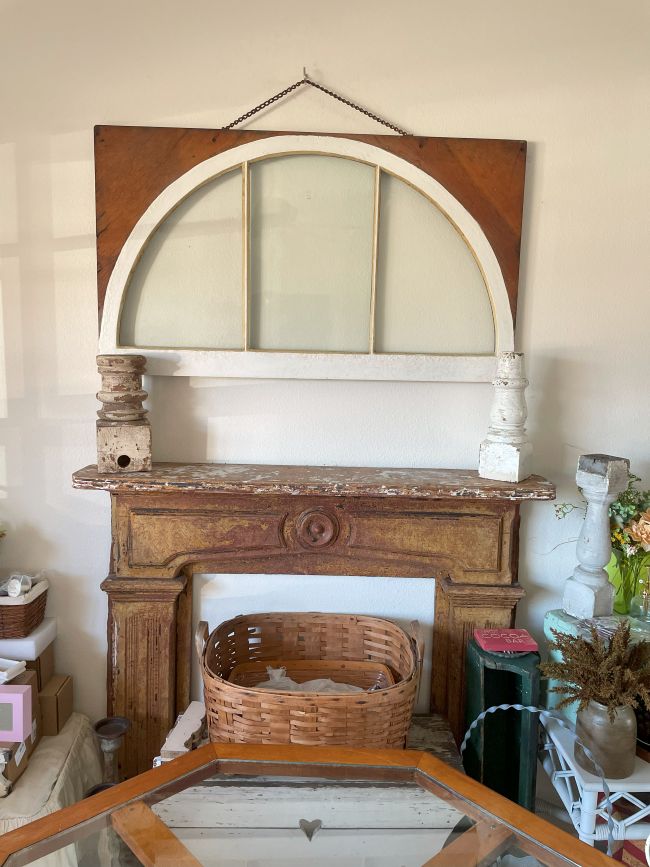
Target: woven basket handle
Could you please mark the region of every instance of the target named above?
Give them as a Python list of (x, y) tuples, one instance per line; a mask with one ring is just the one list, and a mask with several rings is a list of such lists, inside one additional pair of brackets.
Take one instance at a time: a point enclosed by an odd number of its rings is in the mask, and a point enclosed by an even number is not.
[(412, 620), (409, 625), (409, 633), (415, 649), (418, 681), (416, 695), (416, 703), (419, 699), (422, 683), (422, 672), (424, 656), (424, 651), (425, 643), (422, 628), (418, 620)]
[(425, 642), (421, 626), (418, 620), (412, 620), (409, 625), (409, 633), (415, 648), (418, 668), (421, 669), (423, 663)]
[(209, 636), (209, 627), (207, 621), (200, 621), (197, 625), (195, 632), (195, 645), (199, 661), (200, 663), (203, 659), (203, 655)]

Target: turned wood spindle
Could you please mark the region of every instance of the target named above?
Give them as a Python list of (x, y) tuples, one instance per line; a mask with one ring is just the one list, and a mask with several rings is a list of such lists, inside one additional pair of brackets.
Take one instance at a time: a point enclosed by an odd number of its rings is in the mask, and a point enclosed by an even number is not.
[(148, 394), (142, 387), (142, 377), (146, 367), (146, 357), (139, 355), (99, 355), (96, 360), (102, 379), (101, 390), (96, 394), (103, 407), (98, 411), (97, 432), (98, 471), (104, 473), (121, 472), (139, 472), (151, 470), (151, 429), (143, 403)]
[(490, 424), (486, 438), (481, 444), (479, 458), (479, 475), (484, 478), (513, 482), (519, 482), (531, 475), (531, 466), (532, 447), (527, 437), (525, 426), (527, 415), (527, 408), (524, 394), (528, 383), (524, 373), (524, 353), (502, 352), (498, 356), (496, 377), (493, 381), (494, 389), (494, 397), (490, 415)]

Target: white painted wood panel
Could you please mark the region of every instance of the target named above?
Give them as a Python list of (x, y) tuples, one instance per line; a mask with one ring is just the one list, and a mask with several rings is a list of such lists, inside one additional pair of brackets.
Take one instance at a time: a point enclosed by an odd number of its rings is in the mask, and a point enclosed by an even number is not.
[(278, 830), (220, 830), (209, 833), (195, 829), (181, 829), (174, 832), (205, 867), (419, 867), (439, 851), (449, 835), (449, 831), (415, 830), (334, 830), (322, 829), (309, 841), (301, 831)]
[(415, 786), (385, 787), (371, 785), (359, 786), (299, 785), (294, 783), (286, 786), (235, 785), (201, 785), (192, 787), (157, 804), (152, 809), (172, 828), (298, 828), (300, 820), (320, 819), (324, 827), (341, 829), (360, 828), (370, 829), (401, 828), (452, 829), (464, 815), (451, 804)]

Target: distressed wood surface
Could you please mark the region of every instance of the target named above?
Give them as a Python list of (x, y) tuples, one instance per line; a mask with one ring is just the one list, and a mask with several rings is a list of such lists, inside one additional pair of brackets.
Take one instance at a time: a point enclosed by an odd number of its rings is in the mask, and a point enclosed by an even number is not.
[(461, 757), (447, 720), (438, 714), (415, 714), (412, 719), (411, 726), (407, 735), (406, 750), (418, 750), (427, 752), (448, 764), (460, 772), (464, 773)]
[(320, 781), (244, 779), (234, 784), (226, 779), (208, 780), (202, 784), (190, 787), (153, 806), (153, 812), (171, 828), (298, 828), (298, 820), (307, 817), (320, 819), (326, 828), (356, 828), (360, 829), (405, 828), (453, 829), (465, 815), (451, 803), (435, 796), (416, 785), (401, 784), (392, 786), (376, 783), (361, 784), (355, 783), (334, 785)]
[(131, 726), (120, 753), (121, 771), (129, 776), (149, 769), (170, 728), (169, 721), (176, 719), (177, 696), (189, 694), (189, 647), (183, 657), (183, 671), (177, 672), (177, 646), (180, 629), (179, 616), (179, 601), (185, 589), (184, 579), (137, 581), (108, 577), (101, 586), (108, 596), (108, 639), (107, 716), (123, 716), (130, 720)]
[(434, 647), (431, 689), (431, 708), (445, 714), (455, 738), (459, 744), (466, 729), (465, 710), (465, 649), (476, 628), (509, 628), (514, 626), (516, 605), (525, 594), (523, 589), (516, 583), (504, 586), (456, 584), (448, 578), (442, 578), (436, 582), (434, 617)]
[(168, 462), (155, 462), (151, 471), (134, 474), (99, 473), (95, 464), (73, 473), (73, 487), (80, 489), (90, 489), (117, 492), (201, 491), (215, 493), (279, 494), (360, 497), (454, 498), (512, 500), (519, 501), (555, 498), (555, 485), (543, 478), (534, 474), (518, 484), (481, 478), (476, 470), (417, 468), (330, 467), (204, 463), (185, 464)]
[[(171, 183), (200, 162), (243, 144), (272, 136), (287, 135), (286, 131), (222, 130), (112, 126), (95, 127), (95, 158), (99, 320), (100, 324), (107, 284), (120, 251), (133, 227), (153, 200)], [(333, 133), (329, 135), (365, 142), (394, 154), (413, 164), (442, 184), (476, 219), (494, 250), (504, 277), (514, 322), (516, 315), (526, 155), (526, 142), (520, 141)], [(297, 132), (306, 137), (311, 133)]]
[(518, 503), (509, 501), (453, 499), (360, 498), (287, 495), (269, 496), (186, 492), (113, 494), (113, 540), (111, 574), (135, 578), (174, 577), (185, 567), (194, 572), (237, 572), (425, 577), (450, 576), (455, 582), (475, 584), (507, 584), (516, 579), (515, 540)]
[(191, 587), (193, 573), (321, 574), (326, 575), (426, 577), (436, 579), (431, 710), (447, 717), (457, 742), (464, 734), (464, 644), (474, 628), (512, 626), (516, 605), (523, 593), (517, 582), (519, 509), (521, 500), (553, 497), (555, 486), (536, 476), (516, 485), (479, 479), (475, 472), (450, 470), (398, 470), (198, 464), (155, 464), (152, 473), (101, 475), (93, 467), (75, 474), (75, 486), (112, 491), (112, 540), (109, 578), (102, 585), (109, 597), (108, 705), (110, 714), (129, 716), (133, 723), (122, 758), (125, 775), (143, 770), (159, 752), (167, 732), (189, 700), (190, 665)]
[[(450, 834), (449, 829), (372, 829), (319, 827), (311, 842), (302, 829), (222, 829), (212, 830), (185, 828), (174, 830), (178, 837), (202, 864), (212, 867), (279, 867), (308, 867), (404, 867), (419, 867), (431, 857), (432, 853), (440, 851)], [(219, 861), (214, 861), (214, 852), (219, 852)]]
[[(110, 598), (109, 712), (135, 718), (133, 734), (128, 735), (124, 769), (128, 775), (142, 769), (160, 749), (164, 736), (185, 704), (171, 701), (173, 678), (178, 696), (188, 697), (191, 651), (188, 637), (189, 607), (182, 602), (190, 589), (192, 572), (316, 574), (427, 577), (437, 579), (437, 597), (434, 622), (432, 709), (449, 718), (454, 736), (459, 740), (464, 731), (464, 643), (475, 626), (509, 626), (513, 623), (516, 604), (523, 592), (517, 583), (517, 536), (519, 503), (510, 500), (368, 498), (212, 493), (187, 491), (114, 493), (111, 574), (103, 586)], [(151, 669), (152, 680), (138, 681), (136, 662), (142, 672)], [(174, 588), (180, 574), (187, 577), (184, 591)], [(141, 726), (147, 726), (147, 735), (135, 748)], [(159, 597), (168, 580), (168, 596)]]

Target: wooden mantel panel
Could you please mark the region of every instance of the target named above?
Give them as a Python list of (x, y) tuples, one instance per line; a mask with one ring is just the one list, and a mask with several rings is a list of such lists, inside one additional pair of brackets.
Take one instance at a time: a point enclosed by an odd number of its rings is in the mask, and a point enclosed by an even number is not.
[[(350, 547), (367, 553), (381, 551), (399, 558), (430, 556), (444, 557), (454, 561), (460, 572), (484, 573), (490, 582), (499, 583), (499, 572), (501, 564), (503, 515), (465, 514), (462, 508), (452, 512), (448, 507), (441, 515), (432, 510), (391, 514), (389, 519), (385, 511), (354, 515), (349, 544)], [(477, 574), (473, 580), (482, 581)]]
[(127, 716), (134, 723), (124, 751), (124, 772), (128, 775), (144, 770), (159, 751), (164, 735), (188, 700), (191, 653), (191, 579), (194, 571), (428, 577), (436, 579), (431, 709), (448, 717), (457, 740), (464, 732), (464, 647), (475, 626), (510, 626), (522, 590), (517, 583), (519, 510), (521, 501), (554, 498), (555, 486), (536, 476), (514, 485), (480, 479), (474, 471), (352, 468), (282, 467), (210, 464), (156, 464), (150, 473), (100, 475), (94, 466), (74, 474), (74, 487), (111, 491), (113, 540), (109, 576), (102, 586), (109, 600), (108, 713)]
[(150, 472), (126, 473), (99, 473), (95, 464), (73, 473), (73, 488), (116, 492), (152, 493), (195, 492), (241, 494), (284, 494), (293, 495), (433, 499), (445, 498), (525, 501), (530, 500), (552, 500), (555, 496), (555, 485), (534, 474), (517, 484), (480, 478), (476, 470), (415, 468), (320, 467), (285, 465), (255, 465), (204, 463), (187, 464), (156, 462)]
[(282, 513), (261, 519), (252, 512), (217, 510), (168, 511), (161, 513), (151, 509), (140, 510), (136, 508), (128, 514), (128, 534), (126, 547), (129, 567), (145, 566), (151, 573), (151, 568), (168, 567), (172, 574), (186, 563), (213, 556), (219, 559), (230, 556), (236, 557), (253, 551), (262, 554), (283, 548), (281, 530), (284, 517)]
[[(429, 500), (420, 501), (272, 496), (192, 494), (192, 506), (186, 505), (187, 494), (127, 494), (113, 495), (116, 501), (114, 574), (126, 577), (175, 577), (184, 566), (192, 565), (195, 571), (236, 572), (255, 571), (265, 573), (290, 572), (332, 574), (400, 575), (407, 578), (448, 574), (460, 583), (511, 584), (510, 547), (512, 532), (512, 510), (492, 502)], [(330, 530), (330, 538), (315, 541), (308, 536), (312, 522), (325, 522)]]
[[(108, 637), (107, 714), (127, 717), (132, 724), (122, 752), (121, 763), (128, 776), (149, 769), (176, 717), (177, 696), (185, 691), (177, 685), (177, 648), (187, 637), (187, 625), (180, 622), (179, 604), (185, 589), (185, 578), (142, 582), (125, 581), (110, 575), (102, 585), (109, 598)], [(182, 662), (181, 680), (190, 679), (185, 670), (189, 665), (189, 644), (185, 641), (187, 652)]]

